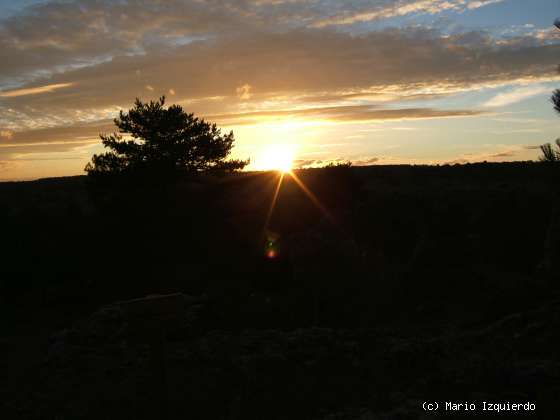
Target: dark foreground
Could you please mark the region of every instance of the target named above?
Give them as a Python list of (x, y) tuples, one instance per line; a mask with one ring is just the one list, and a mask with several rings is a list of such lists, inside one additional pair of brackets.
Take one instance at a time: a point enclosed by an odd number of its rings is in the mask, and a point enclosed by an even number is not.
[[(320, 204), (308, 197), (291, 177), (285, 177), (272, 216), (268, 216), (278, 177), (273, 173), (235, 175), (223, 178), (199, 178), (163, 185), (88, 185), (83, 177), (0, 184), (1, 264), (0, 419), (353, 419), (512, 418), (557, 419), (560, 393), (560, 170), (543, 165), (518, 163), (436, 167), (379, 167), (311, 170), (296, 173)], [(483, 403), (535, 403), (535, 411), (483, 412)], [(445, 402), (474, 403), (477, 411), (445, 411)], [(423, 402), (440, 403), (436, 414), (423, 411)]]

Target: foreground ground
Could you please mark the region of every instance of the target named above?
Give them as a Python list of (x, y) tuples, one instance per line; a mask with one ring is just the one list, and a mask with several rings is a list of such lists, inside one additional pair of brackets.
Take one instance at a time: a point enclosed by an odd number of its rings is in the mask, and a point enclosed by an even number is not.
[[(462, 418), (474, 415), (470, 412), (429, 414), (421, 410), (424, 401), (484, 402), (534, 402), (535, 413), (505, 413), (506, 418), (554, 418), (556, 398), (560, 395), (560, 364), (557, 354), (560, 313), (560, 231), (559, 170), (538, 164), (517, 163), (434, 167), (388, 166), (310, 170), (295, 173), (305, 188), (289, 176), (284, 177), (274, 209), (270, 212), (279, 174), (265, 173), (179, 180), (175, 183), (89, 185), (83, 177), (0, 184), (2, 233), (0, 278), (2, 317), (0, 408), (9, 418), (82, 419), (119, 418), (268, 419), (373, 419)], [(132, 300), (154, 294), (172, 296), (156, 299)], [(495, 418), (494, 413), (477, 412), (479, 418)]]

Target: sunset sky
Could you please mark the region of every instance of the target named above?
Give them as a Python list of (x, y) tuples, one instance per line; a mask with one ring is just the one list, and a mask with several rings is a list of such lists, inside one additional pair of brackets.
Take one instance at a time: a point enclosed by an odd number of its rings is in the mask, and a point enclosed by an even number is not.
[(560, 0), (136, 0), (83, 0), (65, 1), (33, 0), (0, 0), (0, 180), (81, 174), (92, 154), (102, 150), (98, 134), (114, 131), (112, 121), (120, 109), (130, 109), (136, 96), (146, 101), (166, 94), (168, 103), (176, 103), (236, 134), (235, 158), (251, 158), (251, 169), (267, 169), (267, 152), (286, 147), (295, 154), (295, 167), (318, 166), (337, 160), (351, 160), (355, 165), (393, 163), (449, 163), (453, 162), (526, 160), (538, 158), (538, 145), (560, 137), (560, 118), (554, 114), (549, 97), (560, 84), (560, 32), (551, 25), (560, 14)]

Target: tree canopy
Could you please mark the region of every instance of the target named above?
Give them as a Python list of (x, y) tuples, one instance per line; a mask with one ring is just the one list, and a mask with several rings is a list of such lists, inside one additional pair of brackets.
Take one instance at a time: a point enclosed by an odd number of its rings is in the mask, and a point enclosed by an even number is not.
[(231, 152), (234, 141), (233, 131), (223, 135), (217, 126), (186, 112), (178, 105), (165, 106), (165, 99), (163, 95), (159, 100), (146, 103), (137, 98), (133, 108), (126, 112), (120, 111), (119, 116), (113, 120), (119, 131), (110, 135), (101, 134), (100, 138), (104, 147), (111, 150), (102, 154), (95, 154), (85, 168), (88, 175), (114, 174), (147, 172), (159, 174), (181, 172), (193, 173), (212, 170), (232, 171), (241, 169), (247, 165), (249, 161), (237, 160), (225, 160)]

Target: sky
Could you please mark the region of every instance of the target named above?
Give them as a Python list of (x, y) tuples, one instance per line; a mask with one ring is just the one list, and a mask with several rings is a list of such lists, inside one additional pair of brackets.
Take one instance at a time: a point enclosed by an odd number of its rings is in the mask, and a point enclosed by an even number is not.
[(145, 101), (165, 95), (169, 104), (177, 104), (235, 134), (234, 158), (251, 158), (249, 169), (268, 169), (271, 154), (287, 149), (293, 154), (295, 167), (315, 167), (338, 161), (350, 161), (355, 165), (384, 164), (435, 164), (538, 159), (538, 145), (559, 138), (560, 119), (549, 102), (552, 91), (560, 86), (560, 31), (553, 26), (554, 19), (560, 16), (560, 0), (66, 0), (0, 0), (0, 181), (82, 174), (92, 155), (103, 151), (98, 134), (114, 132), (113, 117), (132, 106), (136, 96)]

